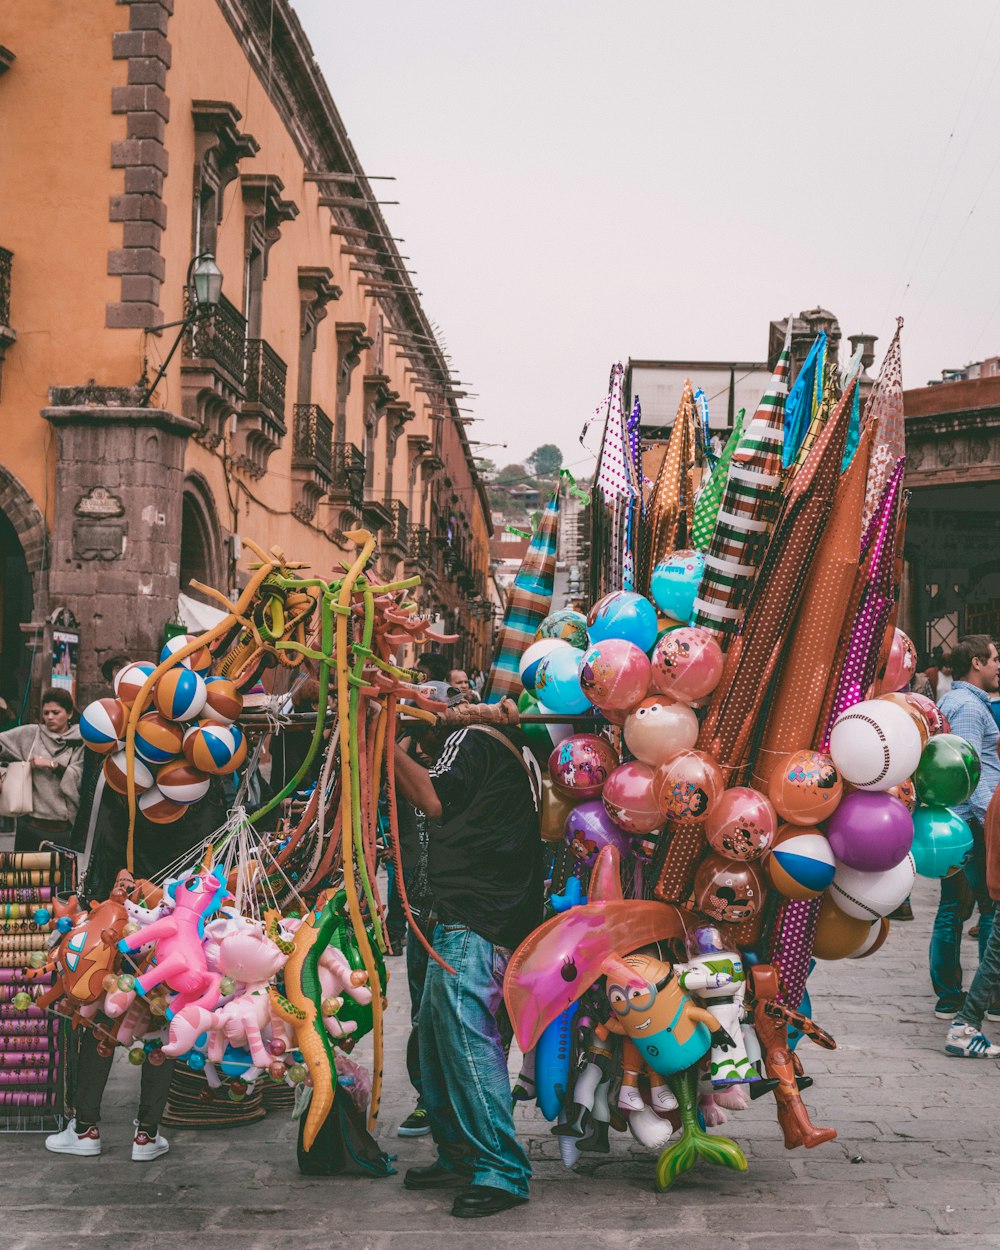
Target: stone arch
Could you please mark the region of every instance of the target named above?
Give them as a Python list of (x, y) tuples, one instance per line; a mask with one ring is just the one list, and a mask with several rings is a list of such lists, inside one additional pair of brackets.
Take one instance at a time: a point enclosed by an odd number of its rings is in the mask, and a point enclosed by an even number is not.
[(25, 627), (44, 609), (49, 545), (44, 517), (19, 479), (0, 465), (0, 574), (3, 580), (3, 595), (0, 601), (0, 692), (15, 709), (31, 684), (31, 661)]
[(185, 476), (182, 491), (181, 540), (180, 551), (180, 591), (186, 594), (194, 593), (189, 585), (191, 578), (224, 591), (227, 587), (226, 565), (221, 529), (213, 495), (205, 478), (199, 473), (192, 471)]
[(17, 477), (0, 464), (0, 509), (5, 513), (17, 532), (27, 566), (35, 584), (36, 596), (40, 591), (39, 577), (47, 563), (48, 537), (44, 516), (35, 503), (30, 494)]

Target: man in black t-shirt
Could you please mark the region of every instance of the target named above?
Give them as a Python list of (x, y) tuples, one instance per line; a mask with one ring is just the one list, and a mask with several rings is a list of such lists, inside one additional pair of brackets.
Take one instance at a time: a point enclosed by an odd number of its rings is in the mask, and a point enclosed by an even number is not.
[(455, 970), (453, 974), (430, 962), (420, 1006), (419, 1046), (423, 1096), (438, 1152), (435, 1164), (407, 1171), (404, 1183), (410, 1190), (465, 1185), (455, 1199), (451, 1214), (465, 1218), (490, 1215), (527, 1201), (531, 1168), (514, 1130), (507, 1065), (496, 1018), (502, 999), (503, 975), (512, 950), (542, 921), (542, 862), (539, 829), (540, 779), (537, 766), (518, 730), (478, 724), (459, 729), (446, 738), (436, 764), (429, 772), (396, 748), (396, 779), (400, 793), (429, 816), (429, 880), (436, 920), (431, 936), (436, 951)]

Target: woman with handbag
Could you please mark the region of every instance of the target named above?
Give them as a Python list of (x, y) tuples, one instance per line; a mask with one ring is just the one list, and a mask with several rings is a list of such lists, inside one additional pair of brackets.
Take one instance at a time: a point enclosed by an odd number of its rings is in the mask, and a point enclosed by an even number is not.
[(84, 748), (78, 726), (70, 724), (74, 702), (67, 691), (49, 688), (42, 695), (40, 724), (15, 727), (0, 734), (0, 811), (16, 817), (15, 852), (36, 852), (43, 841), (65, 841), (70, 833), (80, 798)]

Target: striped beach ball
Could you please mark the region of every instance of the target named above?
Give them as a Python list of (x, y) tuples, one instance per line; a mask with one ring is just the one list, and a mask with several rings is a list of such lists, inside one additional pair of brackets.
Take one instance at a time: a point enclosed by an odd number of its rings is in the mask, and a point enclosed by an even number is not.
[(138, 801), (138, 808), (147, 819), (155, 823), (171, 823), (179, 819), (187, 811), (187, 806), (167, 798), (158, 786), (154, 785), (141, 795)]
[(222, 724), (230, 724), (238, 719), (243, 707), (243, 699), (234, 683), (225, 677), (213, 676), (205, 679), (207, 694), (205, 705), (201, 714), (203, 719), (209, 720)]
[(233, 763), (242, 748), (245, 758), (245, 743), (241, 732), (235, 725), (224, 725), (203, 719), (190, 727), (184, 734), (183, 749), (186, 759), (199, 771), (210, 774), (221, 774), (240, 766)]
[(198, 770), (184, 760), (167, 764), (158, 770), (156, 784), (165, 798), (183, 805), (188, 805), (197, 801), (207, 793), (210, 785), (210, 778), (204, 773)]
[[(212, 657), (207, 647), (201, 647), (190, 655), (185, 657), (178, 662), (182, 666), (202, 674), (207, 674), (212, 662)], [(183, 648), (197, 640), (195, 635), (186, 634), (174, 637), (167, 641), (160, 652), (160, 663), (164, 662)]]
[(819, 896), (832, 882), (836, 868), (835, 858), (827, 838), (819, 829), (785, 824), (780, 826), (765, 865), (775, 889), (786, 898), (805, 900)]
[(167, 671), (157, 682), (154, 693), (154, 699), (157, 707), (161, 714), (171, 721), (182, 722), (193, 720), (200, 714), (206, 702), (207, 692), (204, 680), (196, 673), (181, 666)]
[(104, 754), (120, 749), (124, 744), (125, 726), (129, 711), (118, 699), (101, 698), (87, 705), (80, 717), (80, 733), (86, 745), (96, 752)]
[(131, 708), (141, 689), (148, 678), (155, 670), (155, 666), (147, 662), (135, 662), (122, 669), (117, 675), (114, 682), (114, 688), (116, 696), (126, 707)]
[(181, 753), (183, 740), (183, 728), (177, 724), (168, 720), (157, 712), (148, 712), (140, 718), (136, 727), (135, 738), (135, 749), (138, 756), (147, 763), (157, 766), (168, 763)]
[[(105, 759), (103, 770), (107, 784), (116, 792), (123, 795), (127, 794), (127, 763), (125, 750), (119, 750)], [(135, 758), (133, 770), (136, 790), (140, 794), (154, 785), (154, 778), (150, 768), (141, 759)]]

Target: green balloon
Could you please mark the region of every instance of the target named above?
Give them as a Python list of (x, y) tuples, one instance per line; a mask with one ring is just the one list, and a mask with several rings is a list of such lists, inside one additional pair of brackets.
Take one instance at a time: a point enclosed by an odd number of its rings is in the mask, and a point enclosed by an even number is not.
[(944, 807), (919, 807), (913, 816), (914, 836), (911, 849), (917, 872), (922, 876), (933, 878), (944, 878), (961, 866), (973, 844), (971, 831), (965, 821)]
[(974, 748), (956, 734), (941, 734), (930, 738), (923, 752), (913, 779), (919, 800), (930, 807), (951, 807), (966, 801), (979, 783), (982, 764)]
[(522, 690), (517, 702), (519, 712), (524, 713), (537, 706), (538, 700), (532, 692), (527, 690)]

